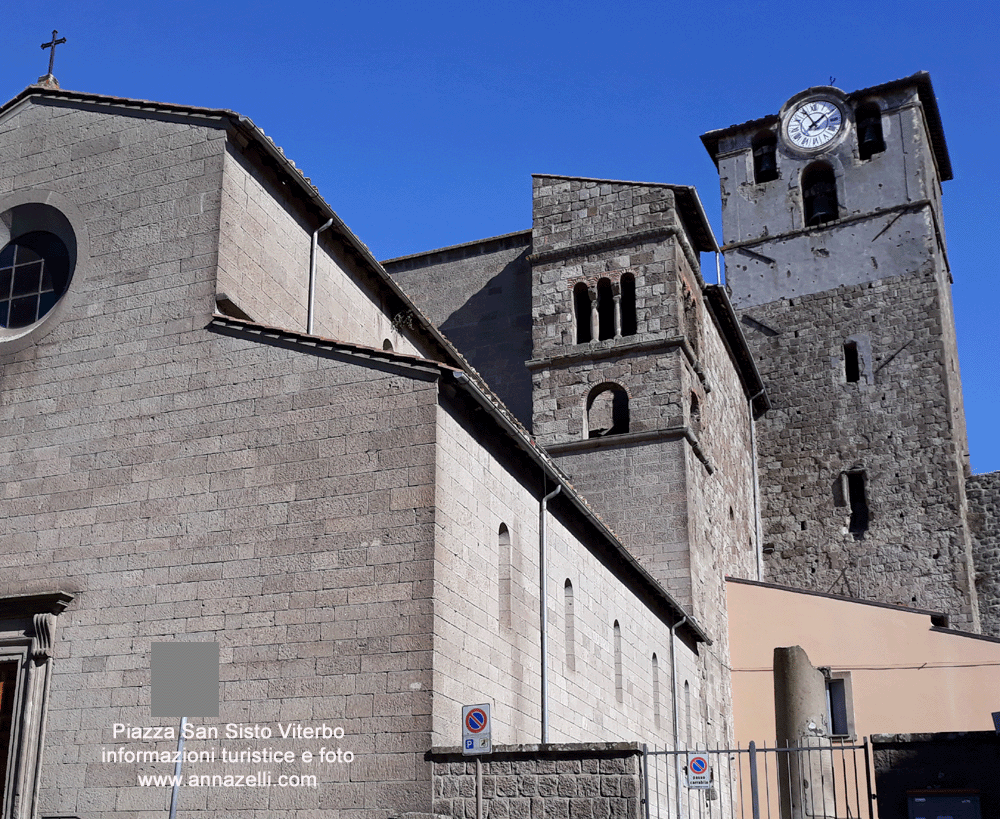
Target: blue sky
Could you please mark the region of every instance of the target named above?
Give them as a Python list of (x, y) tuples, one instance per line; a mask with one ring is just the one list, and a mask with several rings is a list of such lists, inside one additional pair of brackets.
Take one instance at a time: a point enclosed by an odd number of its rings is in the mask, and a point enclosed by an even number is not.
[(55, 28), (69, 41), (57, 51), (55, 73), (65, 89), (236, 110), (252, 119), (283, 148), (378, 258), (387, 258), (530, 227), (530, 173), (549, 173), (694, 185), (721, 240), (717, 173), (698, 137), (706, 131), (776, 112), (788, 97), (805, 88), (830, 82), (848, 92), (927, 69), (938, 97), (955, 179), (944, 184), (944, 203), (973, 471), (1000, 471), (1000, 437), (994, 405), (1000, 389), (995, 248), (1000, 180), (998, 95), (1000, 23), (993, 4), (964, 2), (795, 3), (564, 2), (342, 2), (170, 1), (139, 8), (134, 2), (54, 2), (22, 5), (5, 20), (5, 46), (0, 62), (0, 98), (9, 99), (47, 70), (47, 53), (39, 48)]

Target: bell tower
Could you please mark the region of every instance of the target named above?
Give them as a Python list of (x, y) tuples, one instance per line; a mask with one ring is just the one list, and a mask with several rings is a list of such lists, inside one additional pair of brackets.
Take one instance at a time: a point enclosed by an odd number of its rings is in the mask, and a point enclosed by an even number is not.
[(700, 251), (715, 251), (715, 240), (693, 187), (537, 175), (533, 180), (532, 315), (533, 358), (526, 363), (532, 378), (533, 434), (644, 567), (715, 634), (724, 628), (723, 573), (752, 576), (756, 564), (750, 542), (754, 530), (748, 397), (762, 392), (756, 385), (743, 386), (727, 349), (741, 349), (742, 338), (724, 341), (717, 326), (737, 323), (721, 287), (705, 285), (700, 272)]
[(953, 175), (930, 76), (922, 73), (850, 94), (831, 87), (813, 87), (790, 98), (777, 113), (701, 137), (720, 173), (727, 281), (746, 336), (755, 354), (773, 406), (758, 428), (765, 576), (770, 581), (879, 601), (945, 611), (956, 625), (977, 629), (979, 621), (964, 491), (968, 457), (950, 290), (951, 280), (942, 218), (941, 185)]

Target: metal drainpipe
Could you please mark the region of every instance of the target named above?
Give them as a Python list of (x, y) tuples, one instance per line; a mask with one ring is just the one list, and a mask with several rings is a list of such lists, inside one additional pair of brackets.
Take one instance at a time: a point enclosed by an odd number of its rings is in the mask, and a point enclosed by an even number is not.
[[(670, 627), (670, 635), (671, 690), (673, 717), (673, 750), (677, 752), (679, 744), (679, 718), (677, 692), (677, 681), (675, 651), (675, 631), (689, 620), (686, 614), (682, 619)], [(676, 765), (676, 788), (677, 816), (681, 817), (681, 787), (680, 783), (681, 757), (678, 753), (674, 757)]]
[(721, 275), (720, 254), (717, 250), (715, 256), (717, 275), (717, 285), (721, 286), (722, 282)]
[(314, 314), (314, 307), (316, 283), (316, 259), (318, 247), (318, 237), (319, 233), (327, 229), (333, 224), (334, 220), (331, 218), (312, 233), (310, 260), (307, 315), (307, 334), (313, 334)]
[(553, 491), (542, 498), (540, 506), (539, 568), (540, 641), (541, 677), (541, 744), (548, 744), (548, 690), (547, 667), (547, 608), (546, 581), (547, 569), (546, 564), (547, 542), (546, 517), (548, 501), (560, 493), (562, 489), (561, 483)]
[(753, 402), (764, 393), (764, 388), (758, 394), (748, 399), (748, 407), (751, 442), (751, 454), (753, 474), (753, 490), (756, 562), (757, 566), (757, 580), (761, 582), (763, 573), (762, 532), (761, 527), (759, 477), (758, 476), (758, 462), (756, 448), (756, 443), (755, 421), (753, 413)]

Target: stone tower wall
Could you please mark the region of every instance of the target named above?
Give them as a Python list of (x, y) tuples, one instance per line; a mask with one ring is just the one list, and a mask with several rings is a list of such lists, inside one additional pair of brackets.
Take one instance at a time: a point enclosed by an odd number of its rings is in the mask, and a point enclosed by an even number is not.
[(983, 633), (1000, 637), (1000, 471), (969, 477), (966, 482), (969, 522), (972, 534), (977, 584)]
[[(780, 130), (778, 117), (723, 132), (713, 144), (722, 182), (727, 279), (769, 393), (771, 408), (760, 424), (759, 447), (767, 579), (796, 586), (945, 611), (959, 627), (979, 628), (963, 487), (968, 457), (940, 200), (942, 172), (931, 141), (941, 139), (926, 80), (918, 79), (842, 96), (847, 118), (843, 136), (814, 156), (798, 154), (778, 139), (778, 179), (756, 183), (751, 147), (761, 130)], [(837, 218), (811, 227), (804, 224), (803, 174), (816, 161), (827, 163), (836, 181)], [(853, 110), (861, 102), (878, 103), (886, 149), (862, 161)]]
[[(941, 187), (935, 160), (929, 144), (926, 121), (915, 87), (864, 97), (880, 106), (886, 150), (865, 161), (859, 159), (852, 106), (862, 101), (851, 96), (847, 101), (848, 133), (842, 142), (815, 158), (831, 164), (837, 178), (837, 191), (841, 218), (850, 218), (871, 214), (891, 205), (929, 201), (940, 214)], [(727, 135), (719, 144), (718, 166), (723, 188), (722, 195), (724, 242), (726, 246), (764, 240), (803, 229), (801, 182), (802, 171), (815, 160), (792, 153), (779, 141), (776, 158), (779, 178), (762, 184), (755, 183), (751, 148), (753, 139), (762, 131), (780, 127), (776, 123), (759, 129), (750, 129)], [(757, 281), (733, 281), (734, 297), (738, 306), (757, 288)], [(766, 296), (754, 301), (769, 301)]]
[[(943, 313), (933, 270), (747, 308), (742, 316), (773, 405), (758, 427), (767, 579), (778, 583), (948, 612), (956, 624), (973, 625), (974, 613), (970, 605), (970, 561), (960, 498), (962, 481), (950, 435), (948, 394), (941, 386), (947, 359), (942, 330)], [(864, 470), (869, 518), (867, 532), (848, 532), (852, 512), (844, 485), (845, 472)], [(858, 344), (861, 371), (857, 382), (846, 381), (844, 343), (850, 338)]]
[[(691, 603), (690, 559), (688, 555), (687, 481), (683, 450), (685, 422), (684, 396), (693, 358), (691, 343), (685, 341), (678, 278), (679, 245), (685, 241), (677, 225), (674, 192), (668, 187), (539, 176), (534, 179), (533, 278), (534, 358), (528, 365), (532, 373), (535, 438), (556, 457), (571, 479), (637, 557), (685, 606)], [(577, 343), (573, 290), (581, 282), (593, 289), (601, 277), (615, 278), (627, 272), (635, 277), (636, 327), (635, 335)], [(604, 384), (617, 385), (628, 397), (628, 431), (592, 438), (587, 409), (594, 390)], [(627, 235), (633, 230), (658, 230), (655, 236), (639, 239)]]
[(523, 232), (383, 262), (383, 266), (421, 310), (462, 353), (465, 358), (484, 378), (490, 387), (525, 427), (530, 428), (532, 417), (531, 380), (524, 363), (531, 358), (531, 268), (527, 258), (531, 248), (531, 232)]

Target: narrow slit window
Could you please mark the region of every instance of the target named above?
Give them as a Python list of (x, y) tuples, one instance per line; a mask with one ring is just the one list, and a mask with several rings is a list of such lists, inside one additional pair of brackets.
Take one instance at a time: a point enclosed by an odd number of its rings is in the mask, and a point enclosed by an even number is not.
[(851, 512), (848, 530), (859, 540), (869, 528), (870, 514), (866, 494), (866, 475), (864, 471), (847, 472), (847, 479), (848, 499)]
[(685, 718), (685, 731), (684, 733), (689, 747), (694, 745), (692, 733), (691, 698), (690, 686), (688, 681), (685, 681), (684, 686)]
[(597, 284), (597, 299), (599, 334), (599, 340), (611, 339), (615, 337), (615, 315), (613, 290), (610, 280), (602, 277)]
[(498, 530), (498, 570), (500, 609), (500, 620), (502, 625), (507, 628), (512, 628), (512, 562), (511, 539), (509, 529), (505, 523), (501, 523)]
[(575, 617), (574, 590), (570, 580), (566, 579), (564, 587), (564, 609), (566, 656), (566, 663), (568, 671), (575, 671), (576, 667), (575, 658)]
[(573, 290), (574, 314), (576, 326), (576, 343), (586, 343), (592, 341), (591, 312), (591, 301), (588, 287), (584, 282), (577, 283)]
[(660, 692), (658, 662), (656, 653), (652, 653), (652, 676), (654, 725), (656, 729), (660, 729), (661, 725)]
[(633, 275), (627, 273), (622, 275), (620, 282), (621, 294), (620, 304), (621, 308), (621, 336), (637, 335), (636, 283)]
[(827, 703), (830, 732), (831, 736), (848, 736), (851, 732), (849, 727), (848, 718), (845, 685), (844, 679), (829, 679), (827, 683)]
[(857, 342), (849, 341), (844, 344), (844, 351), (845, 373), (846, 381), (850, 383), (858, 382), (860, 378), (860, 366)]
[(622, 657), (622, 646), (621, 629), (617, 619), (613, 625), (614, 637), (615, 680), (616, 695), (617, 701), (623, 703), (623, 680)]

